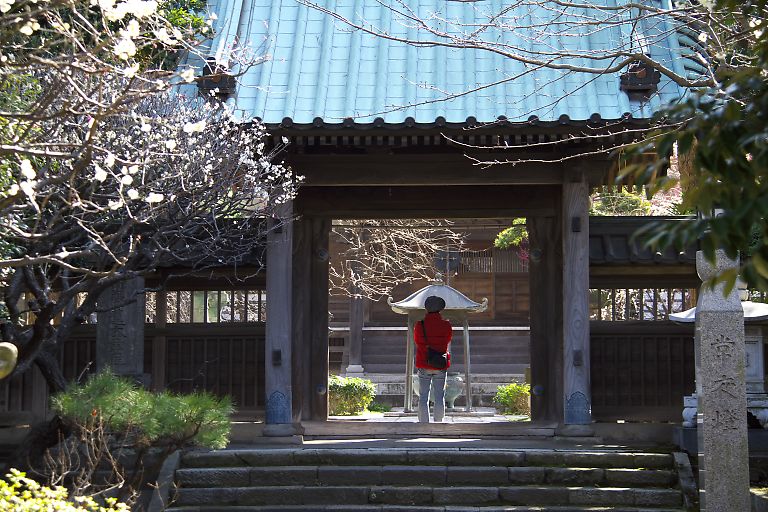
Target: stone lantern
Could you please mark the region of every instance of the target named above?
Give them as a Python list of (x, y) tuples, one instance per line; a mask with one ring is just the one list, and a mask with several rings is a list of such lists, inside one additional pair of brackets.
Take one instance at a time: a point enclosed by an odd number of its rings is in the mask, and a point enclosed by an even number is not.
[[(744, 316), (745, 330), (745, 373), (747, 404), (747, 409), (760, 423), (764, 429), (768, 429), (768, 397), (766, 393), (764, 359), (764, 344), (768, 336), (768, 304), (749, 301), (746, 289), (740, 289), (740, 298)], [(684, 397), (683, 422), (683, 427), (696, 427), (696, 418), (698, 407), (698, 397), (695, 393)], [(669, 315), (670, 320), (680, 323), (695, 323), (696, 307), (679, 313)]]
[(406, 350), (406, 364), (404, 410), (408, 413), (412, 411), (413, 382), (412, 378), (414, 367), (414, 342), (413, 333), (416, 323), (424, 318), (426, 311), (424, 304), (427, 297), (435, 295), (442, 298), (446, 304), (445, 308), (441, 313), (443, 317), (450, 321), (454, 326), (459, 324), (463, 325), (464, 359), (466, 390), (466, 411), (470, 411), (472, 406), (469, 331), (467, 318), (469, 313), (477, 313), (485, 311), (488, 305), (488, 299), (484, 298), (482, 304), (473, 301), (457, 290), (443, 283), (442, 277), (439, 273), (431, 284), (417, 291), (401, 301), (395, 302), (389, 296), (388, 303), (394, 312), (401, 314), (408, 315), (408, 324)]

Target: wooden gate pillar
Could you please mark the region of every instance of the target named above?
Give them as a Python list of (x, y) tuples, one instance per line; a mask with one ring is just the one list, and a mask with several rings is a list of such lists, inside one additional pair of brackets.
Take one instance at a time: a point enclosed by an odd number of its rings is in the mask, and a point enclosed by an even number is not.
[(587, 425), (591, 423), (590, 354), (589, 323), (589, 218), (588, 214), (589, 188), (583, 177), (563, 184), (562, 222), (563, 244), (563, 282), (564, 386), (564, 424), (569, 425)]
[(295, 223), (293, 257), (293, 337), (294, 355), (293, 359), (294, 375), (294, 421), (307, 420), (326, 420), (328, 411), (328, 280), (330, 219), (306, 216), (302, 216)]
[(271, 229), (267, 236), (266, 317), (265, 362), (265, 436), (289, 436), (298, 432), (293, 423), (292, 406), (293, 402), (292, 377), (292, 289), (292, 251), (293, 239), (292, 202), (281, 204), (279, 215), (283, 221)]
[(563, 395), (563, 324), (558, 320), (562, 318), (562, 237), (560, 217), (530, 217), (526, 220), (529, 239), (530, 318), (531, 404), (531, 417), (533, 421), (562, 421), (563, 415), (562, 399)]

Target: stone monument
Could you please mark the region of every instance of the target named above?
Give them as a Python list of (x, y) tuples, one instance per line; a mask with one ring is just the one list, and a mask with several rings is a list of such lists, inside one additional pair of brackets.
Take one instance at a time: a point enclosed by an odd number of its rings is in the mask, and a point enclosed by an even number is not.
[(96, 370), (110, 368), (115, 374), (129, 377), (138, 383), (145, 384), (143, 364), (144, 360), (144, 340), (145, 308), (144, 279), (139, 277), (118, 282), (102, 293), (98, 300), (96, 355)]
[(725, 295), (725, 286), (722, 282), (711, 288), (708, 282), (724, 271), (737, 266), (738, 262), (728, 258), (723, 251), (717, 250), (715, 263), (709, 262), (700, 250), (697, 254), (697, 272), (704, 283), (697, 303), (695, 335), (696, 370), (698, 404), (698, 425), (699, 475), (701, 511), (721, 512), (750, 510), (747, 426), (747, 408), (745, 374), (745, 340), (743, 311), (736, 287)]

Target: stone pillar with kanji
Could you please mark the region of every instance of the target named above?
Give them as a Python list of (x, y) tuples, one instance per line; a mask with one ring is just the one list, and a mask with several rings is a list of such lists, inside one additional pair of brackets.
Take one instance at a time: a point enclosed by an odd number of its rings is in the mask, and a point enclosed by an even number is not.
[(716, 251), (716, 261), (710, 263), (700, 250), (697, 254), (697, 271), (703, 282), (696, 309), (695, 333), (698, 410), (697, 414), (701, 510), (716, 512), (750, 510), (747, 426), (747, 407), (745, 377), (745, 339), (743, 311), (736, 286), (726, 293), (724, 282), (711, 287), (712, 279), (726, 271), (738, 267), (738, 262), (727, 257), (723, 251)]

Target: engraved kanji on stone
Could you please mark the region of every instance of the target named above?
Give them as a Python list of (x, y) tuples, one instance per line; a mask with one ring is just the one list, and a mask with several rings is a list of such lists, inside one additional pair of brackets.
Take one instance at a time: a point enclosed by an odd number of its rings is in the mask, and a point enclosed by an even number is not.
[(712, 345), (715, 352), (717, 356), (724, 358), (732, 358), (734, 355), (735, 348), (733, 340), (727, 336), (721, 334), (716, 341)]
[(739, 420), (736, 409), (725, 409), (721, 410), (713, 410), (712, 423), (717, 427), (724, 430), (734, 430), (738, 428)]
[(713, 380), (714, 385), (712, 391), (718, 391), (722, 393), (730, 396), (733, 398), (737, 398), (737, 385), (735, 379), (725, 374), (724, 374), (719, 378)]

